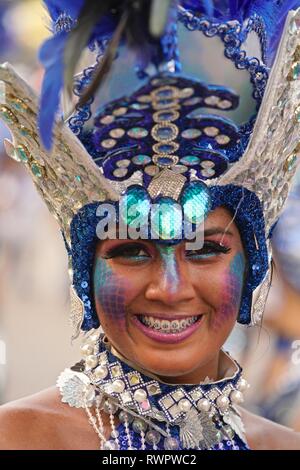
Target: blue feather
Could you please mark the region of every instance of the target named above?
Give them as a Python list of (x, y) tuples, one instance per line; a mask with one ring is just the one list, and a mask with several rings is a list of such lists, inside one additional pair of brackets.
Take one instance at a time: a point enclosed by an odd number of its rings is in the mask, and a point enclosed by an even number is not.
[(64, 54), (64, 49), (67, 37), (68, 37), (67, 33), (63, 32), (45, 41), (40, 50), (39, 58), (45, 69), (45, 73), (42, 87), (38, 120), (39, 131), (42, 142), (46, 149), (50, 151), (52, 144), (52, 137), (55, 118), (56, 113), (59, 106), (60, 98), (60, 92), (63, 86), (64, 62), (63, 58)]
[(52, 21), (56, 21), (60, 14), (64, 13), (71, 16), (73, 20), (74, 19), (78, 18), (81, 9), (83, 5), (85, 0), (44, 0), (44, 3), (50, 14)]

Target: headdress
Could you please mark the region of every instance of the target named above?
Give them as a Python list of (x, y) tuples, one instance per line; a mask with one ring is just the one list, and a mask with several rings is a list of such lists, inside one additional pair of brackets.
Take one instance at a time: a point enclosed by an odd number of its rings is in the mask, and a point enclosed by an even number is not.
[[(50, 210), (59, 221), (69, 253), (75, 291), (74, 303), (84, 308), (84, 318), (79, 320), (83, 331), (99, 326), (91, 292), (91, 279), (99, 202), (117, 202), (122, 196), (129, 204), (139, 202), (143, 211), (151, 201), (165, 205), (166, 211), (177, 202), (188, 211), (196, 205), (202, 218), (210, 210), (220, 206), (228, 207), (238, 226), (248, 259), (248, 267), (238, 321), (245, 324), (260, 321), (270, 284), (272, 251), (270, 244), (273, 229), (283, 208), (296, 168), (299, 146), (300, 100), (299, 96), (300, 58), (300, 13), (298, 1), (202, 1), (158, 2), (153, 0), (92, 2), (83, 0), (71, 1), (46, 0), (52, 18), (54, 34), (42, 47), (40, 57), (46, 70), (40, 103), (30, 87), (6, 64), (0, 68), (0, 114), (12, 131), (15, 142), (6, 144), (8, 153), (14, 158), (25, 163)], [(234, 122), (230, 112), (238, 108), (240, 97), (234, 90), (225, 86), (211, 84), (186, 75), (181, 59), (193, 48), (193, 40), (189, 41), (188, 48), (180, 53), (180, 29), (191, 33), (196, 31), (208, 38), (217, 38), (226, 58), (238, 69), (246, 72), (253, 88), (257, 111), (247, 122), (240, 125)], [(137, 74), (142, 83), (133, 93), (122, 96), (96, 109), (97, 100), (96, 85), (102, 82), (117, 53), (118, 45), (127, 42), (135, 52)], [(59, 94), (64, 82), (67, 89), (77, 61), (70, 53), (76, 47), (79, 52), (87, 45), (95, 56), (95, 63), (75, 77), (74, 94), (80, 97), (73, 115), (64, 124), (60, 118), (53, 120), (59, 103)], [(261, 58), (246, 53), (250, 37), (257, 37), (261, 50)], [(161, 238), (171, 238), (172, 225)], [(192, 210), (190, 217), (193, 223), (198, 216)], [(35, 123), (39, 114), (39, 128)]]

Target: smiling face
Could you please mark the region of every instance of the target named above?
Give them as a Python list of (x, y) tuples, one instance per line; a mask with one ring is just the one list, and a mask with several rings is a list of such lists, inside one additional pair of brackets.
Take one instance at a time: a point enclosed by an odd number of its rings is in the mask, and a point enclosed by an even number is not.
[(205, 222), (204, 246), (198, 251), (187, 250), (185, 241), (174, 246), (158, 244), (154, 242), (142, 240), (106, 240), (99, 243), (96, 250), (94, 269), (94, 296), (97, 313), (101, 324), (112, 345), (126, 358), (138, 366), (173, 383), (191, 383), (204, 379), (206, 375), (217, 375), (218, 359), (219, 351), (233, 328), (238, 314), (241, 299), (246, 263), (242, 242), (237, 227), (233, 222), (226, 230), (233, 217), (225, 208), (219, 208), (209, 214)]

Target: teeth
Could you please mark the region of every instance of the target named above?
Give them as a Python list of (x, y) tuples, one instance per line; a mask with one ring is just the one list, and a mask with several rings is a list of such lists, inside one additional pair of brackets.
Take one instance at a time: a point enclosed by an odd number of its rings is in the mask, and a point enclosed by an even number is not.
[(198, 316), (188, 317), (184, 319), (180, 320), (173, 320), (171, 321), (164, 319), (161, 320), (157, 318), (149, 316), (139, 315), (140, 321), (146, 326), (152, 329), (166, 333), (177, 333), (182, 331), (194, 323), (198, 320)]

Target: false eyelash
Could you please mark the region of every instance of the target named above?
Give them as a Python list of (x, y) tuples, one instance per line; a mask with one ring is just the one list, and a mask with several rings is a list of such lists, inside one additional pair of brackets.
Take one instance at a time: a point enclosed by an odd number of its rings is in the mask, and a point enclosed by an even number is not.
[[(199, 251), (199, 253), (206, 248), (210, 248), (214, 250), (214, 251), (218, 251), (220, 253), (226, 254), (230, 252), (231, 250), (231, 248), (225, 246), (215, 242), (213, 242), (205, 241), (203, 246), (201, 250), (196, 250), (194, 251)], [(191, 251), (193, 251), (192, 249)]]
[(109, 249), (106, 254), (102, 255), (102, 258), (105, 259), (110, 259), (119, 256), (123, 255), (125, 250), (135, 248), (140, 250), (142, 249), (147, 252), (147, 250), (145, 246), (138, 243), (131, 243), (123, 245), (122, 245)]

